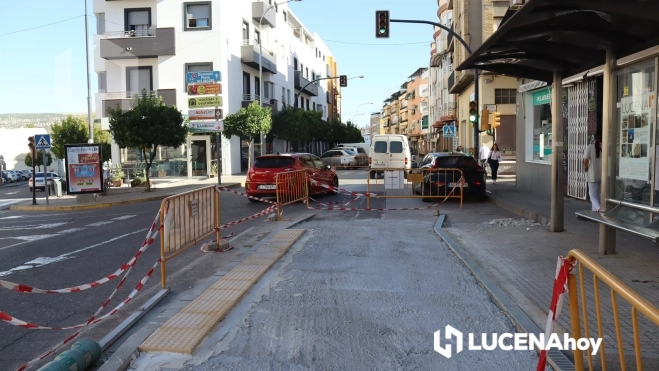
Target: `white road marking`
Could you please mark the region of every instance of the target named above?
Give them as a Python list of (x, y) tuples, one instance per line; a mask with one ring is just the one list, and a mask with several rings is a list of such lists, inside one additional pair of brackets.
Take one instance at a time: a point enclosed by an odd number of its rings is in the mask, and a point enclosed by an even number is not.
[(14, 192), (7, 192), (4, 194), (11, 195), (19, 193), (20, 192), (16, 191)]
[(87, 228), (73, 228), (69, 229), (57, 232), (59, 234), (73, 233), (74, 232), (85, 230)]
[(0, 218), (1, 219), (17, 219), (25, 217), (21, 215), (22, 216), (12, 216), (4, 217)]
[(126, 215), (118, 217), (111, 219), (114, 220), (124, 220), (132, 218), (136, 216), (137, 215)]
[(23, 230), (44, 229), (60, 227), (68, 223), (66, 222), (63, 223), (54, 223), (44, 224), (26, 225), (0, 228), (0, 231)]
[(9, 208), (11, 205), (27, 201), (30, 199), (9, 199), (7, 200), (0, 200), (0, 210), (7, 208)]
[(108, 224), (113, 223), (113, 221), (100, 221), (102, 222), (98, 222), (86, 225), (87, 226), (100, 226)]
[(35, 241), (56, 236), (58, 235), (56, 234), (49, 234), (47, 235), (40, 235), (22, 236), (10, 237), (6, 237), (4, 238), (9, 238), (22, 240), (27, 241)]
[[(76, 257), (72, 255), (88, 250), (113, 242), (125, 237), (148, 230), (150, 228), (145, 228), (122, 235), (93, 245), (54, 257), (39, 257), (7, 271), (0, 272), (0, 277), (6, 276), (16, 272), (36, 268)], [(1, 248), (0, 249), (4, 249), (21, 244), (29, 242), (30, 241), (25, 242), (10, 246)], [(57, 235), (52, 235), (51, 237)]]

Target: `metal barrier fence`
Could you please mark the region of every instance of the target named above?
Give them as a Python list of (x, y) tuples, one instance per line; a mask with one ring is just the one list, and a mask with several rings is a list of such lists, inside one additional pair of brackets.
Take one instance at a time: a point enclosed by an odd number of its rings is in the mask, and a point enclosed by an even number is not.
[[(577, 249), (568, 253), (567, 260), (571, 262), (578, 262), (579, 284), (584, 334), (586, 338), (590, 337), (587, 296), (585, 288), (584, 267), (592, 274), (597, 330), (599, 339), (604, 337), (602, 314), (602, 302), (600, 298), (599, 282), (607, 285), (610, 289), (613, 317), (620, 363), (617, 367), (624, 371), (629, 364), (625, 359), (623, 343), (623, 332), (621, 328), (620, 310), (617, 301), (618, 297), (622, 298), (631, 308), (631, 323), (636, 363), (636, 369), (641, 370), (643, 365), (640, 339), (638, 314), (640, 313), (655, 325), (659, 327), (659, 309), (641, 296), (581, 251)], [(577, 277), (571, 273), (568, 277), (568, 288), (572, 339), (581, 339), (581, 321), (579, 315), (580, 304), (577, 288)], [(575, 349), (574, 353), (575, 367), (577, 371), (584, 371), (584, 359), (582, 350)], [(606, 370), (607, 363), (604, 344), (599, 350), (601, 366), (596, 368)], [(588, 350), (587, 357), (589, 369), (593, 371), (593, 355)]]
[[(369, 161), (369, 157), (365, 155), (360, 155), (352, 158), (337, 156), (329, 158), (329, 164), (332, 168), (341, 169), (361, 169), (370, 167)], [(326, 161), (328, 160), (324, 159)]]
[[(367, 194), (376, 193), (378, 198), (420, 198), (424, 201), (428, 201), (452, 198), (460, 198), (460, 208), (463, 207), (463, 192), (466, 185), (464, 179), (462, 170), (451, 168), (442, 169), (432, 168), (409, 169), (403, 168), (384, 168), (382, 169), (370, 169), (367, 179)], [(370, 201), (371, 197), (367, 197), (367, 208), (370, 208)], [(384, 187), (384, 194), (378, 193), (383, 185)]]
[(221, 244), (220, 221), (220, 194), (216, 190), (214, 185), (167, 197), (162, 201), (160, 217), (161, 231), (160, 243), (161, 247), (161, 268), (162, 286), (166, 288), (166, 263), (174, 257), (212, 235), (216, 233), (217, 243)]
[(301, 201), (307, 201), (309, 194), (309, 183), (307, 170), (297, 170), (280, 173), (275, 176), (276, 197), (277, 209), (277, 219), (281, 221), (281, 211), (283, 206)]

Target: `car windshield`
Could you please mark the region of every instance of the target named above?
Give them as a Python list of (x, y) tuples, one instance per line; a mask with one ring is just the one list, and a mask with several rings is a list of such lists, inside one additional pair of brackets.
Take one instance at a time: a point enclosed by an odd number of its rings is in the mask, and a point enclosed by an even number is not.
[(358, 154), (357, 153), (351, 150), (346, 149), (342, 151), (346, 152), (349, 156), (350, 155), (354, 156)]
[(280, 168), (284, 167), (291, 166), (295, 163), (295, 159), (293, 157), (283, 156), (275, 157), (277, 156), (268, 156), (264, 157), (260, 157), (255, 160), (254, 167), (257, 168)]
[(456, 156), (448, 157), (442, 157), (444, 156), (435, 158), (435, 165), (440, 168), (476, 168), (477, 164), (475, 160), (471, 157), (460, 157)]
[(35, 177), (44, 177), (44, 173), (35, 173)]

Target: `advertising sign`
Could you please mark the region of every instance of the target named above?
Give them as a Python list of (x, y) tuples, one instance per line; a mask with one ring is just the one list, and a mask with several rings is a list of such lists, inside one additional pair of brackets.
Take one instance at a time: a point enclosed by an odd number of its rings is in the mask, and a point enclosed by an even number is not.
[(619, 104), (621, 110), (620, 121), (621, 119), (620, 146), (619, 178), (630, 180), (650, 181), (651, 148), (650, 147), (653, 130), (654, 121), (652, 111), (655, 99), (655, 92), (645, 92), (622, 98)]
[(205, 97), (188, 98), (188, 108), (192, 108), (217, 107), (222, 106), (222, 96), (203, 96)]
[(223, 119), (223, 113), (222, 109), (201, 109), (197, 110), (188, 110), (189, 121), (204, 120), (219, 120)]
[(209, 83), (215, 83), (221, 81), (221, 71), (206, 71), (204, 72), (188, 72), (186, 75), (186, 80), (188, 84)]
[(200, 85), (188, 85), (188, 95), (204, 95), (221, 94), (222, 92), (221, 84), (202, 84)]
[(65, 165), (67, 170), (66, 179), (67, 190), (69, 194), (82, 194), (99, 193), (103, 192), (103, 179), (102, 158), (100, 144), (72, 144), (70, 145), (65, 145)]
[(219, 121), (193, 122), (190, 123), (190, 128), (195, 130), (196, 131), (222, 131), (223, 129), (223, 122), (224, 121), (220, 120)]

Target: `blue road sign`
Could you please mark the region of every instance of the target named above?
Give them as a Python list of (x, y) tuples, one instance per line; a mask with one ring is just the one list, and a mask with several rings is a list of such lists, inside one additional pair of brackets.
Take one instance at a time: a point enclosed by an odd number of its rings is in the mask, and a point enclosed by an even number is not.
[(186, 80), (188, 84), (205, 83), (212, 83), (221, 82), (221, 71), (207, 71), (205, 72), (188, 72), (186, 75)]
[(50, 135), (46, 134), (41, 134), (39, 135), (35, 135), (35, 139), (36, 149), (50, 149), (51, 147), (51, 139)]
[(443, 126), (443, 136), (446, 138), (450, 138), (455, 136), (455, 126), (451, 125), (447, 125)]

